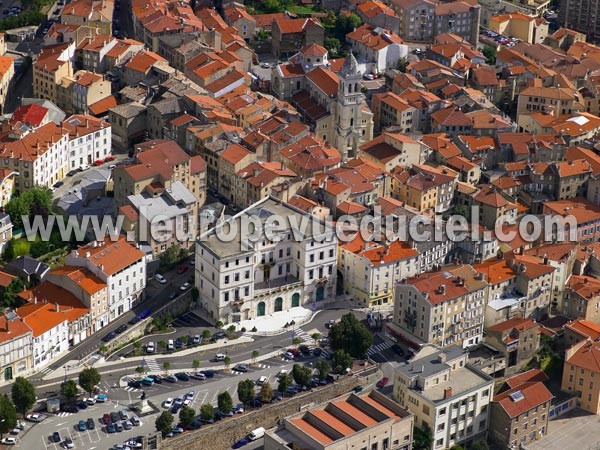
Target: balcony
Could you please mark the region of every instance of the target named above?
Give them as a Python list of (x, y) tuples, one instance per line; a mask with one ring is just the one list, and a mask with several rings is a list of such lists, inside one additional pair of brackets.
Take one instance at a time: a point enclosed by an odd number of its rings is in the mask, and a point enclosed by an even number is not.
[(255, 297), (270, 295), (280, 293), (294, 289), (298, 287), (302, 286), (303, 283), (298, 278), (294, 276), (289, 275), (286, 277), (277, 278), (275, 279), (271, 279), (267, 282), (255, 283), (254, 288)]

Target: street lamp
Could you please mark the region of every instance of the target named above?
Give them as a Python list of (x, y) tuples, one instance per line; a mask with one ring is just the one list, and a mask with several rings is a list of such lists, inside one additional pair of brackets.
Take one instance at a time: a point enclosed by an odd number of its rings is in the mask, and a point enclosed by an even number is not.
[(67, 366), (65, 365), (63, 366), (64, 372), (64, 383), (68, 382), (67, 381)]

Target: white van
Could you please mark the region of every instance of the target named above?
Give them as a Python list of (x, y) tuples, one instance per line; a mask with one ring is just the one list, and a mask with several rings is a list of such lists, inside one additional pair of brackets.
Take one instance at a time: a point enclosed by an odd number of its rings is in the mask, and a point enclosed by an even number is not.
[(256, 381), (256, 384), (259, 386), (261, 386), (267, 382), (267, 377), (263, 375)]
[(155, 351), (155, 346), (154, 342), (148, 342), (147, 346), (146, 347), (146, 352), (149, 353), (154, 353)]
[(226, 357), (226, 355), (224, 354), (217, 353), (215, 356), (214, 360), (217, 361), (224, 361)]
[(265, 432), (265, 428), (263, 427), (259, 427), (248, 434), (248, 438), (250, 441), (254, 441), (263, 437), (264, 437)]
[(174, 349), (174, 342), (171, 338), (170, 340), (169, 338), (167, 346), (167, 351), (173, 351)]

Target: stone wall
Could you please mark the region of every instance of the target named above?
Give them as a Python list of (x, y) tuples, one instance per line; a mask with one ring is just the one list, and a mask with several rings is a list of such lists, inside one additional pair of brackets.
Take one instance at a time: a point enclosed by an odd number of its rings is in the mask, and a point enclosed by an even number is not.
[(281, 402), (266, 405), (259, 409), (234, 418), (218, 422), (213, 425), (204, 427), (198, 430), (184, 433), (176, 437), (164, 440), (161, 445), (161, 450), (196, 450), (200, 449), (223, 450), (230, 448), (234, 442), (244, 437), (251, 431), (261, 426), (267, 429), (274, 427), (284, 418), (300, 411), (330, 400), (349, 391), (358, 385), (364, 385), (374, 380), (378, 375), (373, 375), (367, 378), (353, 376), (349, 377), (341, 377), (335, 383), (296, 396)]

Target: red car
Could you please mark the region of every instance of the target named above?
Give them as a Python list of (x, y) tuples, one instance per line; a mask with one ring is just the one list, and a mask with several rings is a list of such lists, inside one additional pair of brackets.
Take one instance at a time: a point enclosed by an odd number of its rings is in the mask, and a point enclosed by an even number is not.
[(386, 386), (389, 380), (387, 377), (383, 377), (377, 384), (377, 385), (378, 388), (382, 388)]
[(96, 166), (102, 165), (105, 162), (102, 160), (96, 160), (93, 165)]
[(108, 155), (104, 160), (104, 162), (108, 162), (116, 160), (115, 159), (115, 157), (111, 155)]
[(188, 269), (188, 267), (186, 266), (180, 266), (177, 271), (178, 274), (181, 274), (187, 271)]

